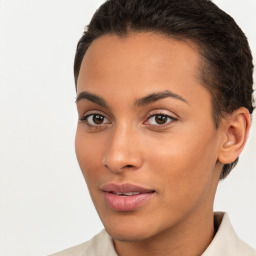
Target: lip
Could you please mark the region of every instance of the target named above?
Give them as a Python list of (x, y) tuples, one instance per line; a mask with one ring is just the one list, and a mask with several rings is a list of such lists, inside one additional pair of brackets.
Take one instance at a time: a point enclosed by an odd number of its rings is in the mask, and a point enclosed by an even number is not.
[(127, 183), (123, 184), (109, 183), (104, 185), (100, 188), (105, 192), (109, 192), (122, 193), (137, 192), (144, 193), (148, 193), (154, 191), (153, 189), (149, 189), (136, 185)]
[[(130, 211), (134, 210), (148, 202), (152, 197), (155, 193), (155, 191), (154, 190), (145, 188), (137, 185), (127, 183), (125, 184), (120, 184), (110, 183), (102, 186), (101, 189), (104, 193), (104, 198), (107, 205), (112, 209), (118, 211)], [(123, 193), (130, 193), (133, 192), (138, 193), (140, 194), (130, 195), (128, 196), (124, 195), (120, 195)]]

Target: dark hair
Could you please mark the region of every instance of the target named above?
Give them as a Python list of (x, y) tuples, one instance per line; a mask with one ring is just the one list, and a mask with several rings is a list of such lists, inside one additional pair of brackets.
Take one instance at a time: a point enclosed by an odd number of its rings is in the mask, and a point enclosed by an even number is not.
[[(97, 38), (106, 34), (114, 34), (122, 37), (130, 33), (153, 32), (165, 35), (180, 40), (189, 40), (195, 43), (198, 47), (199, 52), (203, 59), (203, 64), (201, 68), (201, 78), (204, 85), (212, 95), (212, 111), (214, 121), (217, 129), (220, 122), (225, 114), (229, 114), (240, 107), (244, 107), (248, 109), (251, 115), (253, 111), (253, 76), (252, 78), (253, 68), (252, 57), (246, 36), (232, 18), (209, 0), (108, 0), (97, 10), (87, 28), (78, 43), (74, 64), (75, 85), (77, 81), (82, 60), (90, 44)], [(238, 162), (238, 158), (232, 163), (224, 165), (220, 179), (224, 179)]]

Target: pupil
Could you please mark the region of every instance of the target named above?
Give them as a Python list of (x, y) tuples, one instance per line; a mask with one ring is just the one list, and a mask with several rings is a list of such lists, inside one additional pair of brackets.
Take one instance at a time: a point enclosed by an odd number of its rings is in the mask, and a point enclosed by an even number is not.
[(103, 116), (99, 115), (94, 115), (93, 118), (93, 122), (96, 124), (101, 124), (103, 122), (104, 118)]
[(155, 119), (158, 124), (162, 124), (166, 123), (167, 119), (167, 117), (162, 115), (159, 115), (155, 117)]

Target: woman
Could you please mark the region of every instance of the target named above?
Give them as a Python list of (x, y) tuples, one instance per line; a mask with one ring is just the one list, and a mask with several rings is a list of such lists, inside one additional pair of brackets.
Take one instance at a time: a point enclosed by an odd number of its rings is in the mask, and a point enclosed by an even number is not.
[(246, 37), (231, 17), (208, 0), (109, 0), (98, 9), (78, 44), (74, 67), (79, 119), (76, 137), (76, 154), (93, 202), (105, 229), (92, 240), (53, 255), (107, 255), (111, 256), (142, 255), (227, 255), (256, 255), (255, 251), (239, 239), (232, 228), (227, 213), (213, 213), (213, 202), (219, 180), (226, 178), (237, 162), (246, 142), (250, 126), (250, 115), (253, 111), (252, 86), (252, 57)]

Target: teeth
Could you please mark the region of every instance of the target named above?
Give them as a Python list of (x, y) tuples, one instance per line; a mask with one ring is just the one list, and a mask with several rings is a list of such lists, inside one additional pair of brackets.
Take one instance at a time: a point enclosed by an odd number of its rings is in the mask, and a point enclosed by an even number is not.
[(140, 192), (132, 192), (124, 193), (114, 192), (114, 194), (119, 195), (129, 196), (136, 195), (140, 194)]

